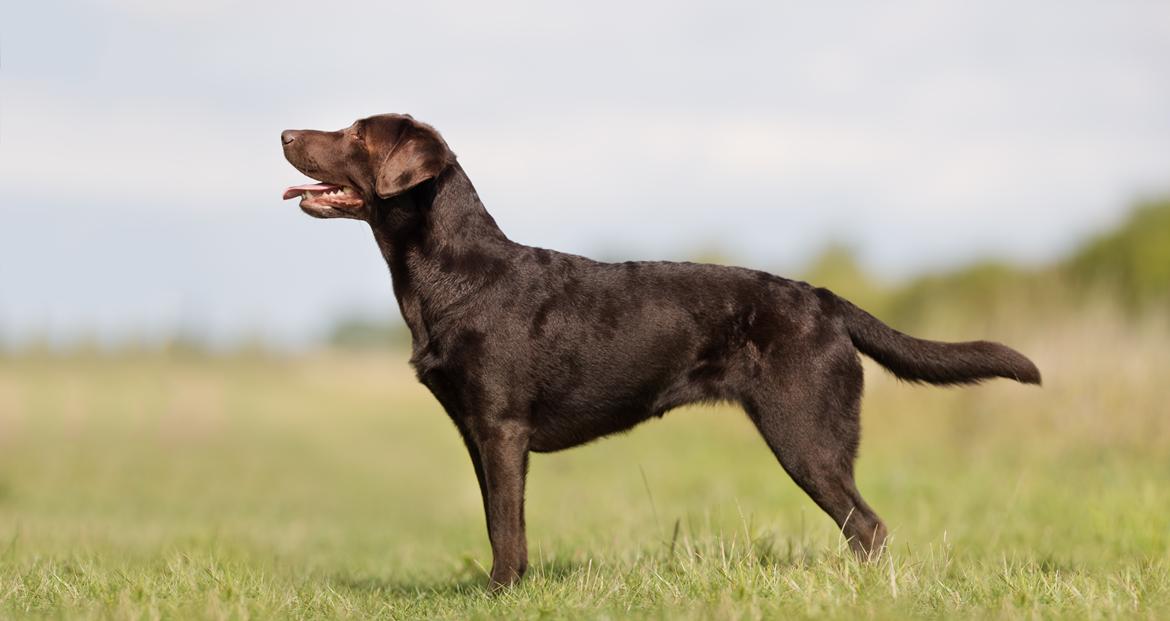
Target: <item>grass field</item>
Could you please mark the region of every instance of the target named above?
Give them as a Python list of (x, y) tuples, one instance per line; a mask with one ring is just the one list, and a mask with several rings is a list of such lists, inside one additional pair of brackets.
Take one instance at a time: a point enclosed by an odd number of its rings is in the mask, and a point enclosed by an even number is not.
[(452, 424), (411, 376), (402, 353), (214, 357), (147, 355), (50, 357), (29, 355), (0, 360), (0, 617), (93, 618), (737, 618), (838, 617), (1169, 618), (1170, 614), (1170, 417), (1166, 403), (1170, 363), (1166, 330), (1125, 328), (1116, 320), (1048, 324), (1042, 332), (997, 335), (1029, 352), (1046, 373), (1043, 390), (1003, 382), (964, 391), (900, 385), (869, 364), (859, 487), (893, 531), (892, 548), (878, 562), (863, 566), (850, 557), (832, 524), (786, 477), (742, 414), (731, 408), (686, 409), (599, 444), (532, 459), (527, 508), (532, 567), (522, 586), (493, 598), (483, 590), (490, 558), (474, 474)]

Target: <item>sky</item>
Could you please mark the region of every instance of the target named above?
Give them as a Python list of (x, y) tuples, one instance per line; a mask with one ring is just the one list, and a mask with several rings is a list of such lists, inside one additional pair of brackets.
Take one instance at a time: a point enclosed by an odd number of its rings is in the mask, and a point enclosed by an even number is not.
[(497, 222), (514, 241), (609, 259), (684, 259), (713, 247), (752, 267), (794, 273), (830, 241), (849, 243), (872, 272), (892, 280), (990, 257), (1036, 264), (1056, 259), (1086, 236), (1121, 219), (1136, 197), (1170, 191), (1170, 2), (766, 2), (412, 3), (46, 0), (0, 4), (0, 343), (149, 340), (180, 332), (228, 344), (247, 338), (293, 347), (313, 343), (340, 315), (396, 316), (389, 278), (366, 225), (352, 221), (315, 221), (279, 198), (283, 188), (306, 180), (283, 160), (278, 135), (285, 128), (337, 129), (371, 113), (406, 112), (437, 127), (451, 145)]

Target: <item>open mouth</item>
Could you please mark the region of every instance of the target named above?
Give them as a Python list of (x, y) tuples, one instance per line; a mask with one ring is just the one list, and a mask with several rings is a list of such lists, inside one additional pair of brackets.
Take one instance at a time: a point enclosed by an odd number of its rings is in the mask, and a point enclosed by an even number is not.
[(283, 199), (286, 200), (297, 197), (301, 197), (300, 207), (305, 207), (353, 209), (362, 206), (365, 202), (351, 187), (325, 183), (313, 183), (288, 187), (283, 194)]

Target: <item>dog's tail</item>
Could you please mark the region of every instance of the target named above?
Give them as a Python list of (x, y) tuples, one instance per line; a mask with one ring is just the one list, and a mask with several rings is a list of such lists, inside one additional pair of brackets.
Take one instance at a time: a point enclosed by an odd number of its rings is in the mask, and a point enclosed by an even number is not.
[(895, 330), (846, 300), (838, 297), (850, 338), (857, 349), (903, 380), (941, 385), (976, 384), (986, 379), (1001, 377), (1028, 384), (1041, 384), (1040, 372), (1033, 362), (1019, 352), (999, 343), (984, 341), (949, 343), (919, 339)]

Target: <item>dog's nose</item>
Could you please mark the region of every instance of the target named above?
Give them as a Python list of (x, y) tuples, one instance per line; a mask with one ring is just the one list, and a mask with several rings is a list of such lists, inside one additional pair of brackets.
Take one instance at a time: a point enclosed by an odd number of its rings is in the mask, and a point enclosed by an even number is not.
[(291, 130), (286, 130), (281, 133), (281, 140), (283, 145), (287, 145), (295, 140), (298, 132)]

